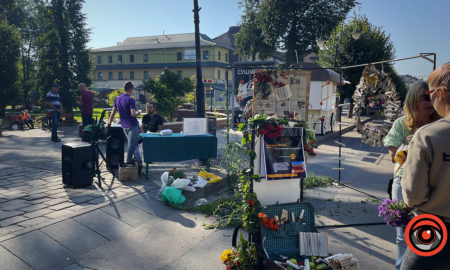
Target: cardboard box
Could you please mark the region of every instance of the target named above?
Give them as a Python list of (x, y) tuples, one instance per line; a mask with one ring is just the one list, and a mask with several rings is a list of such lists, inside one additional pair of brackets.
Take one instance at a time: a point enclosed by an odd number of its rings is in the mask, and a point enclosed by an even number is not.
[(138, 170), (138, 165), (133, 163), (132, 164), (126, 163), (122, 164), (120, 164), (119, 169), (119, 178), (118, 176), (119, 181), (123, 182), (124, 181), (130, 181), (137, 180), (139, 179)]

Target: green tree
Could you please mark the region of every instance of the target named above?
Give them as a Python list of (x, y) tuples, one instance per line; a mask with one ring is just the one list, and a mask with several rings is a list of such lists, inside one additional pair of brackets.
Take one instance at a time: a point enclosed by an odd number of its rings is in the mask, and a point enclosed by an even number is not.
[(247, 56), (251, 57), (253, 62), (256, 60), (256, 56), (259, 52), (259, 58), (264, 59), (269, 56), (275, 52), (275, 47), (270, 45), (265, 42), (263, 34), (262, 29), (258, 27), (257, 22), (257, 15), (256, 4), (252, 1), (248, 1), (241, 3), (247, 12), (241, 16), (243, 22), (241, 26), (240, 31), (234, 35), (235, 41), (236, 53)]
[(17, 84), (19, 68), (20, 50), (20, 36), (17, 28), (9, 24), (7, 20), (3, 18), (0, 21), (0, 80), (0, 116), (3, 116), (7, 105), (15, 103), (20, 93), (18, 93)]
[(151, 79), (144, 81), (143, 89), (151, 93), (153, 98), (153, 102), (155, 102), (158, 112), (167, 117), (171, 117), (175, 111), (177, 107), (183, 103), (183, 98), (186, 93), (192, 92), (194, 88), (194, 84), (192, 80), (188, 78), (183, 78), (179, 75), (166, 69), (160, 76), (159, 74), (155, 80)]
[(51, 88), (51, 84), (56, 81), (60, 83), (61, 87), (60, 93), (61, 97), (61, 101), (66, 112), (72, 112), (74, 104), (74, 98), (78, 95), (77, 86), (78, 82), (83, 82), (89, 85), (92, 81), (89, 76), (91, 69), (91, 65), (86, 47), (88, 40), (89, 32), (86, 28), (85, 17), (81, 10), (84, 0), (51, 0), (49, 4), (40, 7), (40, 17), (42, 21), (38, 43), (38, 86), (43, 96)]
[(114, 104), (114, 102), (116, 98), (117, 97), (124, 93), (124, 90), (122, 89), (117, 89), (108, 94), (108, 105), (110, 105), (112, 107)]
[[(318, 54), (319, 58), (319, 64), (324, 67), (343, 66), (347, 66), (393, 59), (395, 58), (395, 49), (390, 37), (382, 28), (371, 24), (365, 16), (355, 15), (354, 19), (347, 23), (343, 22), (334, 29), (324, 47)], [(357, 67), (342, 70), (342, 74), (345, 79), (351, 83), (342, 86), (342, 92), (339, 88), (340, 102), (342, 104), (345, 98), (349, 98), (351, 103), (353, 104), (352, 96), (360, 80), (364, 67)], [(386, 63), (377, 67), (379, 69), (384, 69), (385, 72), (389, 73), (390, 77), (396, 85), (398, 91), (404, 96), (406, 88), (403, 82), (394, 69), (391, 63)], [(362, 33), (359, 39), (355, 40), (351, 37), (355, 29), (359, 29)]]
[[(244, 8), (243, 23), (242, 32), (252, 27), (247, 24), (254, 24), (261, 30), (264, 37), (264, 41), (269, 47), (281, 49), (286, 51), (286, 60), (287, 64), (296, 63), (298, 59), (302, 59), (306, 54), (317, 51), (317, 46), (315, 42), (316, 38), (322, 34), (330, 32), (346, 15), (356, 4), (356, 0), (242, 0), (241, 4)], [(243, 47), (239, 50), (248, 51), (248, 47)], [(261, 47), (253, 46), (262, 53)], [(254, 22), (251, 16), (255, 16)]]
[(19, 77), (20, 83), (18, 86), (23, 93), (23, 96), (17, 97), (20, 101), (27, 100), (31, 91), (30, 90), (34, 87), (35, 81), (35, 68), (36, 58), (35, 54), (36, 46), (35, 40), (38, 34), (38, 29), (39, 21), (37, 17), (37, 6), (43, 3), (37, 0), (5, 0), (0, 2), (0, 17), (3, 16), (7, 19), (10, 24), (18, 28), (21, 38), (21, 60), (19, 64)]

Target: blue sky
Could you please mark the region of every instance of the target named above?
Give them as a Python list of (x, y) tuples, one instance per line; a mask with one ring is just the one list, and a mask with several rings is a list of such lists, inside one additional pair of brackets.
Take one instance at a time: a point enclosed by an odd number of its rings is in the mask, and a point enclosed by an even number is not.
[[(116, 45), (117, 41), (122, 41), (127, 37), (152, 35), (165, 34), (187, 33), (194, 32), (193, 15), (193, 0), (133, 0), (129, 1), (117, 0), (87, 0), (83, 7), (87, 17), (87, 24), (91, 31), (89, 47), (97, 48)], [(357, 8), (361, 13), (366, 15), (372, 24), (382, 27), (394, 43), (397, 58), (403, 58), (417, 55), (422, 52), (433, 52), (437, 54), (437, 66), (450, 61), (450, 24), (449, 20), (450, 0), (359, 0), (360, 4)], [(200, 31), (213, 38), (227, 31), (229, 26), (236, 25), (240, 22), (241, 9), (239, 8), (237, 0), (199, 0), (200, 12)], [(425, 79), (432, 70), (432, 63), (422, 59), (397, 62), (395, 66), (399, 74), (410, 74)]]

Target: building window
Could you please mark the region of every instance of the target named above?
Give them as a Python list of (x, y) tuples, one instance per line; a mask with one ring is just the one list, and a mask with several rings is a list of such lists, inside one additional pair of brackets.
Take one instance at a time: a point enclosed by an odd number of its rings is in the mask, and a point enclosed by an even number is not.
[(203, 51), (203, 60), (208, 60), (209, 55), (209, 51)]
[(222, 52), (218, 51), (218, 60), (221, 60), (221, 53)]
[(118, 64), (122, 64), (122, 55), (118, 55)]
[(130, 73), (130, 80), (134, 80), (134, 73), (132, 70)]
[(109, 55), (108, 58), (108, 63), (111, 64), (112, 62), (112, 55)]
[(144, 54), (143, 56), (143, 60), (144, 62), (148, 62), (148, 54)]
[(102, 72), (98, 72), (98, 76), (97, 80), (101, 81), (102, 79)]
[(182, 70), (177, 70), (177, 74), (181, 77), (182, 77)]
[(228, 62), (228, 53), (226, 53), (225, 56), (225, 62), (229, 63)]
[(113, 80), (113, 72), (109, 72), (108, 75), (108, 80)]
[(220, 79), (221, 77), (220, 78), (221, 73), (220, 75), (220, 70), (218, 70), (217, 75), (217, 79), (221, 80)]
[(132, 53), (129, 57), (130, 63), (134, 63), (134, 56)]
[(177, 52), (177, 61), (181, 61), (182, 59), (182, 52)]
[(147, 80), (149, 78), (149, 74), (148, 71), (144, 71), (144, 80)]
[(118, 80), (123, 80), (123, 73), (122, 72), (118, 72)]
[(100, 64), (102, 63), (102, 57), (101, 56), (97, 56), (97, 63)]

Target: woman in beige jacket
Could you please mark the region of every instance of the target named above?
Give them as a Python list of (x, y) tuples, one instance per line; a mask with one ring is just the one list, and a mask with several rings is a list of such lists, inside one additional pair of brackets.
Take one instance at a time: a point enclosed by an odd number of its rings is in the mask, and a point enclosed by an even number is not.
[[(405, 165), (405, 169), (401, 183), (403, 190), (403, 199), (409, 207), (417, 208), (419, 214), (428, 213), (439, 217), (444, 221), (448, 232), (450, 232), (450, 120), (450, 63), (446, 63), (431, 73), (428, 79), (429, 89), (429, 95), (435, 109), (443, 118), (425, 126), (417, 130), (409, 146), (408, 156)], [(450, 269), (450, 238), (442, 250), (438, 253), (432, 256), (424, 257), (417, 255), (409, 249), (405, 253), (401, 269)]]

